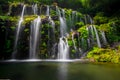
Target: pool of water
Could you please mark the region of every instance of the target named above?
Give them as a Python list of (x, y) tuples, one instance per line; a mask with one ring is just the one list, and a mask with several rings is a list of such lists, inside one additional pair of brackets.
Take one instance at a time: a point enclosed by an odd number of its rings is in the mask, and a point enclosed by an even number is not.
[(38, 62), (1, 62), (0, 65), (0, 80), (31, 80), (120, 80), (120, 65), (116, 64), (105, 64), (101, 63), (97, 64), (84, 63), (76, 62), (60, 62), (44, 61), (40, 61)]

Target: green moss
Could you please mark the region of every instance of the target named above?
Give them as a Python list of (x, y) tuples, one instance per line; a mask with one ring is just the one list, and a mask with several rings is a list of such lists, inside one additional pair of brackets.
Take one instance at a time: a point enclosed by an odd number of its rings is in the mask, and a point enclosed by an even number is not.
[(38, 17), (36, 15), (32, 15), (30, 16), (26, 16), (25, 15), (23, 24), (25, 24), (29, 23), (35, 19), (36, 18)]

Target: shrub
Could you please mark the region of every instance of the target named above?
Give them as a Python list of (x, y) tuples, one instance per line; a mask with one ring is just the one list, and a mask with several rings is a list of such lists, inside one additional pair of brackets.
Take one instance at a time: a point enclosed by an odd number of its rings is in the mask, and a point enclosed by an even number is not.
[(87, 54), (87, 58), (92, 59), (94, 59), (94, 61), (99, 62), (106, 62), (119, 63), (120, 61), (120, 53), (118, 48), (118, 50), (114, 49), (116, 50), (110, 49), (106, 49), (95, 47), (94, 46), (93, 50), (92, 50)]

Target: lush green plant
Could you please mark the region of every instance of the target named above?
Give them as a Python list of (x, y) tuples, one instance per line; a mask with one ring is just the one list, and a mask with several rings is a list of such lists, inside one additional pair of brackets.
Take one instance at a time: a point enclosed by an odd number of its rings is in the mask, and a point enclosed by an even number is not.
[(106, 49), (95, 47), (94, 47), (92, 51), (91, 51), (87, 54), (87, 58), (94, 59), (94, 61), (99, 62), (106, 62), (119, 63), (120, 61), (120, 52), (118, 48), (118, 50), (114, 49), (116, 50), (112, 49), (108, 49), (110, 48)]
[(86, 39), (88, 36), (88, 32), (86, 28), (86, 26), (84, 26), (78, 29), (79, 34), (80, 32), (80, 37)]
[(74, 25), (80, 28), (81, 27), (85, 25), (83, 22), (78, 22)]
[(94, 18), (94, 23), (98, 25), (103, 24), (108, 22), (108, 18), (103, 15), (102, 13), (98, 13)]
[(68, 44), (69, 46), (73, 46), (73, 42), (70, 38), (68, 41)]

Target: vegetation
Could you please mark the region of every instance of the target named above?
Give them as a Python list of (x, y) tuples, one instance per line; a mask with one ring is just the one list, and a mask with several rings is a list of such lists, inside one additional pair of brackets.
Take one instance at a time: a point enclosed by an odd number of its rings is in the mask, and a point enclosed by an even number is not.
[(120, 46), (118, 46), (117, 49), (106, 48), (102, 48), (94, 47), (92, 51), (91, 51), (87, 54), (87, 58), (90, 58), (91, 61), (102, 62), (109, 62), (116, 63), (120, 63)]

